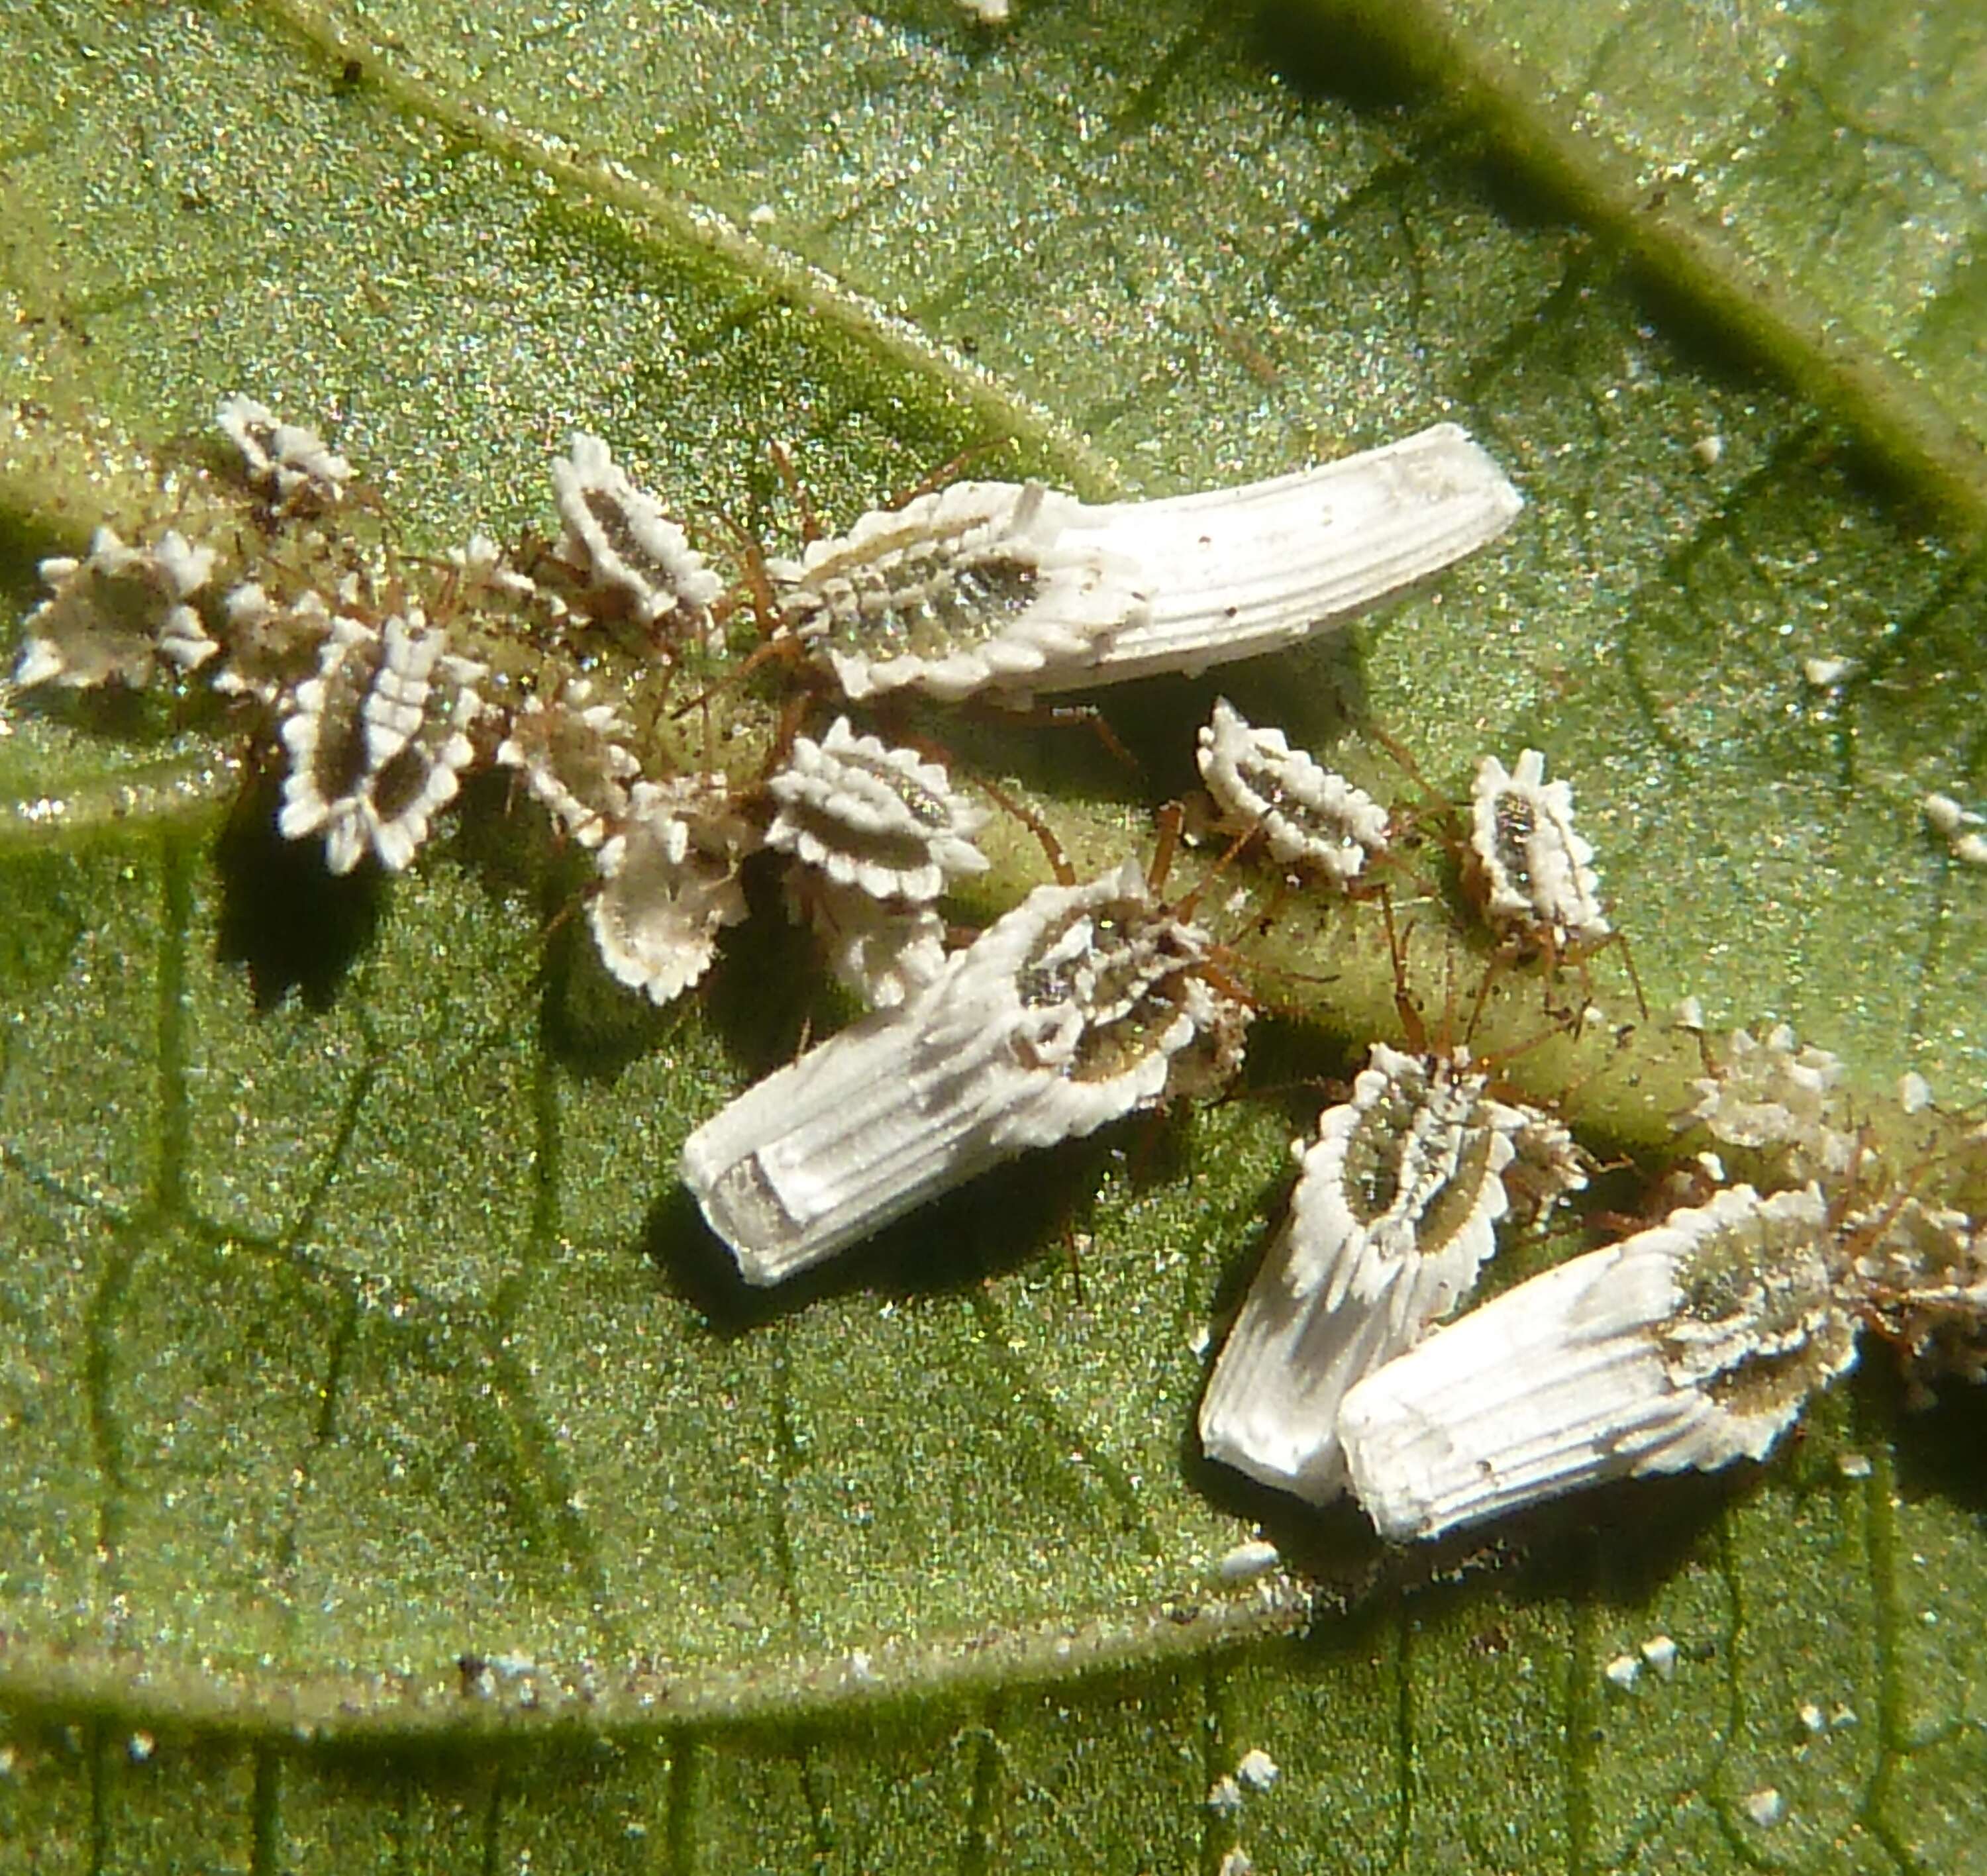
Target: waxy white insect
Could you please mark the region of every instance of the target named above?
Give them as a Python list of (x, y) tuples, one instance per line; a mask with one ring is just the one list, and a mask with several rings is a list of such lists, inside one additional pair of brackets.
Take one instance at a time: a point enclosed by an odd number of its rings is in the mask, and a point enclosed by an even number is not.
[(1856, 1357), (1855, 1317), (1844, 1296), (1837, 1229), (1817, 1186), (1763, 1197), (1742, 1184), (1619, 1243), (1570, 1260), (1494, 1298), (1368, 1376), (1344, 1399), (1338, 1425), (1358, 1498), (1383, 1535), (1398, 1539), (1433, 1537), (1609, 1479), (1721, 1467), (1739, 1457), (1762, 1458), (1814, 1391), (1851, 1367)]
[(1756, 1150), (1785, 1149), (1790, 1165), (1800, 1177), (1844, 1172), (1854, 1157), (1857, 1140), (1850, 1116), (1837, 1089), (1843, 1066), (1836, 1055), (1810, 1045), (1799, 1045), (1791, 1026), (1779, 1023), (1759, 1039), (1743, 1029), (1732, 1032), (1712, 1073), (1694, 1082), (1700, 1099), (1676, 1121), (1680, 1128), (1701, 1122), (1715, 1139), (1727, 1145)]
[(241, 453), (250, 483), (267, 493), (278, 510), (298, 510), (336, 506), (353, 472), (346, 458), (332, 451), (313, 429), (280, 421), (269, 408), (242, 394), (234, 394), (224, 401), (216, 413), (216, 423)]
[(272, 706), (305, 681), (316, 669), (332, 628), (333, 609), (322, 594), (308, 589), (286, 605), (276, 604), (258, 583), (245, 583), (230, 589), (221, 602), (228, 654), (213, 679), (214, 689), (224, 695), (249, 696)]
[(147, 682), (161, 658), (184, 672), (195, 669), (218, 649), (188, 598), (207, 583), (217, 556), (211, 547), (194, 547), (176, 530), (167, 530), (152, 547), (129, 546), (105, 526), (94, 530), (87, 557), (58, 557), (42, 560), (38, 570), (51, 594), (29, 615), (12, 682), (20, 689), (50, 682), (65, 688), (87, 689), (116, 680), (137, 687)]
[(947, 962), (938, 976), (898, 1008), (875, 1012), (751, 1088), (690, 1136), (683, 1150), (682, 1174), (749, 1283), (778, 1283), (1014, 1154), (1088, 1133), (1127, 1113), (1223, 1081), (1238, 1066), (1247, 1011), (1207, 980), (1208, 939), (1158, 901), (1135, 865), (1084, 885), (1041, 887)]
[(1338, 1496), (1347, 1479), (1337, 1430), (1340, 1402), (1354, 1383), (1412, 1345), (1473, 1288), (1509, 1206), (1503, 1180), (1528, 1113), (1488, 1094), (1488, 1076), (1472, 1068), (1467, 1052), (1416, 1057), (1377, 1042), (1348, 1101), (1322, 1114), (1314, 1143), (1294, 1147), (1302, 1169), (1287, 1221), (1267, 1254), (1209, 1379), (1199, 1419), (1203, 1450), (1252, 1477), (1321, 1504)]
[(393, 615), (379, 632), (353, 618), (336, 617), (324, 644), (316, 675), (299, 686), (280, 729), (290, 760), (277, 825), (284, 838), (300, 839), (322, 832), (328, 868), (335, 874), (349, 872), (369, 847), (389, 871), (403, 870), (427, 836), (431, 817), (458, 793), (460, 773), (475, 753), (466, 732), (483, 708), (474, 685), (485, 674), (481, 666), (446, 652), (446, 635), (413, 612)]
[(1271, 856), (1283, 864), (1308, 864), (1343, 885), (1358, 877), (1368, 857), (1386, 849), (1388, 816), (1377, 802), (1344, 777), (1325, 769), (1305, 751), (1291, 748), (1280, 729), (1253, 727), (1226, 699), (1216, 699), (1210, 721), (1199, 731), (1196, 761), (1210, 795), (1232, 825), (1259, 827)]
[(778, 809), (765, 837), (770, 848), (792, 854), (838, 886), (857, 887), (877, 899), (926, 902), (938, 898), (952, 878), (984, 871), (989, 863), (973, 840), (990, 815), (953, 790), (943, 766), (921, 760), (915, 750), (887, 746), (876, 736), (856, 736), (845, 717), (837, 719), (821, 742), (797, 736), (787, 766), (768, 780), (767, 789)]
[(960, 483), (893, 512), (872, 512), (844, 538), (814, 542), (801, 561), (768, 564), (790, 630), (817, 648), (852, 699), (907, 686), (946, 700), (984, 690), (1005, 701), (1108, 685), (1158, 672), (1191, 673), (1283, 648), (1425, 579), (1504, 531), (1523, 502), (1491, 459), (1456, 425), (1441, 425), (1382, 448), (1245, 487), (1145, 502), (1090, 505), (1033, 483)]
[(616, 463), (605, 440), (585, 433), (575, 433), (567, 456), (554, 462), (552, 472), (558, 509), (565, 527), (559, 554), (600, 598), (643, 623), (683, 636), (701, 636), (709, 629), (709, 608), (722, 590), (722, 581), (706, 567), (680, 526), (667, 517), (653, 497), (636, 487)]
[(836, 980), (855, 992), (872, 1009), (894, 1007), (936, 977), (945, 962), (945, 922), (930, 905), (878, 899), (859, 887), (838, 887), (796, 865), (786, 881), (790, 911), (796, 921), (808, 920), (825, 944), (828, 966)]
[(952, 701), (994, 685), (1027, 685), (1050, 665), (1083, 658), (1095, 644), (1148, 615), (1149, 598), (1138, 564), (1080, 533), (1081, 503), (1038, 484), (960, 482), (913, 500), (899, 510), (869, 513), (845, 537), (811, 542), (799, 561), (774, 558), (767, 567), (786, 625), (832, 669), (845, 695), (853, 700), (907, 688)]
[(1542, 933), (1558, 947), (1594, 945), (1611, 930), (1601, 903), (1591, 846), (1574, 828), (1572, 789), (1564, 779), (1546, 784), (1543, 753), (1527, 749), (1510, 772), (1495, 756), (1483, 759), (1473, 789), (1469, 871), (1482, 899), (1486, 918), (1497, 928)]
[(599, 848), (595, 865), (604, 883), (589, 904), (589, 922), (603, 963), (616, 979), (665, 1005), (702, 977), (713, 962), (718, 933), (746, 918), (747, 907), (737, 874), (743, 860), (757, 846), (757, 835), (734, 803), (725, 776), (714, 774), (680, 776), (666, 783), (635, 782), (625, 823)]
[(528, 696), (511, 718), (508, 734), (495, 751), (498, 763), (520, 770), (531, 792), (582, 847), (597, 848), (630, 809), (629, 785), (639, 775), (639, 764), (626, 745), (633, 729), (612, 702), (592, 703), (591, 685), (584, 679), (573, 680), (549, 703), (537, 696)]

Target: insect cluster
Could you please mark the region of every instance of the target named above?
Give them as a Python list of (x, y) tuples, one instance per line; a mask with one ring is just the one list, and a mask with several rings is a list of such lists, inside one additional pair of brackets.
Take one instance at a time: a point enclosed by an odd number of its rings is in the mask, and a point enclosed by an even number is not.
[[(27, 620), (15, 684), (82, 688), (204, 673), (284, 770), (275, 826), (285, 839), (319, 840), (329, 870), (406, 869), (471, 774), (505, 770), (592, 870), (585, 914), (606, 971), (658, 1005), (695, 985), (748, 910), (747, 864), (776, 868), (787, 906), (870, 1012), (748, 1090), (689, 1137), (681, 1176), (748, 1284), (781, 1283), (1001, 1161), (1233, 1080), (1254, 1005), (1193, 894), (1172, 901), (1135, 862), (1038, 887), (977, 935), (947, 924), (946, 898), (990, 864), (978, 841), (991, 815), (891, 714), (902, 695), (1013, 705), (1162, 672), (1191, 672), (1282, 647), (1432, 574), (1506, 527), (1520, 505), (1508, 481), (1459, 429), (1442, 425), (1385, 448), (1252, 486), (1144, 504), (1087, 504), (1036, 483), (956, 482), (727, 583), (598, 438), (580, 435), (552, 473), (558, 534), (508, 550), (480, 535), (436, 566), (348, 554), (335, 578), (306, 580), (274, 552), (223, 578), (224, 549), (167, 530), (135, 546), (100, 528), (86, 556), (43, 562), (49, 595)], [(1850, 1120), (1833, 1059), (1778, 1030), (1713, 1051), (1683, 1127), (1732, 1150), (1744, 1178), (1700, 1153), (1712, 1183), (1642, 1230), (1547, 1271), (1447, 1325), (1500, 1244), (1586, 1187), (1591, 1168), (1561, 1122), (1456, 1042), (1371, 1043), (1365, 1068), (1297, 1147), (1296, 1190), (1209, 1379), (1199, 1416), (1206, 1452), (1257, 1480), (1321, 1504), (1350, 1488), (1388, 1537), (1432, 1536), (1590, 1481), (1762, 1456), (1813, 1392), (1850, 1366), (1864, 1328), (1899, 1343), (1918, 1374), (1979, 1373), (1987, 1349), (1987, 1236), (1967, 1211), (1923, 1201)], [(1547, 782), (1541, 752), (1480, 763), (1466, 808), (1417, 814), (1391, 809), (1222, 699), (1195, 747), (1210, 826), (1285, 886), (1382, 899), (1435, 827), (1503, 959), (1572, 965), (1615, 938), (1566, 780)], [(353, 473), (318, 436), (238, 396), (219, 413), (265, 529), (328, 550)], [(763, 668), (777, 672), (784, 706), (713, 735), (708, 700)], [(757, 642), (733, 643), (749, 607)]]

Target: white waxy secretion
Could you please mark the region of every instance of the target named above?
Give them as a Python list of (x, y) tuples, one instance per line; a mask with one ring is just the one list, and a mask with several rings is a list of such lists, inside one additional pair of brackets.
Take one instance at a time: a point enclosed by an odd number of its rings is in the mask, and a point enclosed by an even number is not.
[(238, 393), (225, 400), (217, 411), (215, 422), (241, 453), (249, 483), (269, 496), (278, 509), (326, 508), (338, 504), (353, 472), (346, 458), (332, 451), (313, 429), (281, 421), (271, 409), (254, 399)]
[(285, 839), (323, 834), (327, 866), (334, 874), (350, 872), (369, 847), (390, 871), (405, 869), (427, 834), (431, 817), (459, 792), (459, 772), (474, 759), (474, 747), (465, 732), (483, 709), (474, 685), (485, 675), (481, 665), (447, 653), (444, 632), (427, 628), (418, 614), (394, 614), (378, 632), (354, 618), (333, 618), (315, 676), (298, 686), (280, 733), (290, 759), (277, 825)]
[(550, 704), (536, 696), (528, 696), (511, 718), (508, 734), (495, 751), (498, 763), (521, 771), (531, 793), (582, 847), (597, 848), (630, 809), (629, 785), (639, 773), (639, 764), (626, 745), (633, 729), (612, 702), (593, 703), (588, 680), (575, 679)]
[(858, 888), (875, 898), (924, 903), (938, 898), (952, 877), (984, 871), (989, 863), (973, 840), (989, 815), (952, 789), (945, 768), (872, 736), (856, 736), (846, 718), (838, 718), (821, 742), (797, 736), (788, 766), (767, 783), (778, 810), (765, 837), (769, 847), (794, 854), (839, 887)]
[(683, 1177), (751, 1284), (776, 1284), (981, 1172), (1023, 1151), (1086, 1134), (1128, 1112), (1225, 1080), (1238, 1064), (1247, 1011), (1206, 979), (1207, 939), (1156, 901), (1135, 865), (1083, 886), (1037, 887), (898, 1008), (876, 1012), (748, 1090), (691, 1136), (683, 1150)]
[(1240, 826), (1259, 827), (1272, 856), (1280, 863), (1312, 866), (1343, 885), (1358, 876), (1369, 857), (1385, 850), (1388, 839), (1388, 813), (1372, 798), (1341, 776), (1326, 770), (1304, 750), (1291, 749), (1282, 730), (1253, 727), (1224, 699), (1216, 699), (1210, 721), (1199, 731), (1196, 762), (1209, 792), (1226, 817)]
[(732, 802), (723, 775), (691, 775), (661, 783), (637, 781), (630, 790), (627, 820), (599, 849), (595, 864), (604, 884), (589, 905), (589, 920), (602, 962), (616, 979), (662, 1005), (701, 978), (713, 961), (718, 932), (745, 919), (748, 908), (737, 874), (742, 861), (757, 844), (757, 836)]
[(1295, 1148), (1302, 1169), (1287, 1221), (1270, 1249), (1210, 1377), (1199, 1419), (1204, 1451), (1257, 1480), (1322, 1504), (1343, 1490), (1347, 1475), (1337, 1430), (1340, 1403), (1354, 1383), (1408, 1347), (1473, 1288), (1508, 1205), (1503, 1179), (1527, 1111), (1489, 1096), (1486, 1076), (1470, 1069), (1467, 1053), (1415, 1057), (1377, 1042), (1348, 1101), (1322, 1114), (1315, 1142)]
[(39, 572), (52, 592), (28, 617), (12, 682), (20, 689), (50, 682), (64, 688), (86, 689), (116, 681), (137, 686), (148, 682), (160, 659), (184, 672), (197, 668), (218, 649), (189, 599), (209, 578), (216, 557), (211, 547), (194, 547), (177, 530), (167, 530), (152, 547), (128, 546), (108, 527), (96, 529), (87, 557), (55, 557), (40, 561)]
[(1156, 673), (1191, 673), (1283, 648), (1421, 581), (1500, 534), (1523, 507), (1520, 496), (1486, 454), (1455, 425), (1441, 425), (1385, 447), (1253, 484), (1145, 502), (1091, 505), (1034, 483), (960, 483), (892, 512), (872, 512), (843, 538), (813, 543), (801, 561), (768, 564), (791, 629), (816, 647), (852, 699), (907, 686), (948, 701), (985, 689), (1002, 700), (1101, 686)]
[(225, 695), (250, 697), (270, 706), (304, 682), (317, 668), (326, 642), (332, 635), (332, 607), (319, 592), (308, 589), (288, 604), (276, 604), (258, 583), (245, 583), (231, 588), (221, 601), (228, 654), (213, 679), (214, 690)]
[(646, 625), (666, 628), (681, 635), (702, 635), (709, 626), (709, 607), (722, 590), (722, 581), (707, 568), (681, 527), (667, 517), (653, 497), (636, 487), (613, 460), (606, 442), (587, 433), (575, 433), (567, 456), (554, 462), (552, 472), (557, 504), (565, 527), (560, 557), (585, 580), (594, 592)]
[(1837, 1056), (1811, 1045), (1799, 1045), (1791, 1026), (1779, 1023), (1761, 1039), (1742, 1029), (1731, 1032), (1712, 1073), (1693, 1083), (1700, 1099), (1678, 1119), (1681, 1127), (1701, 1122), (1715, 1139), (1727, 1145), (1755, 1150), (1783, 1149), (1798, 1175), (1844, 1173), (1851, 1164), (1857, 1147), (1854, 1127), (1837, 1086), (1843, 1066)]
[(1566, 780), (1544, 782), (1544, 757), (1540, 751), (1527, 749), (1510, 772), (1494, 756), (1482, 760), (1472, 791), (1471, 862), (1488, 920), (1497, 928), (1542, 933), (1560, 946), (1594, 945), (1611, 930), (1601, 904), (1592, 847), (1574, 828), (1572, 792)]
[(1191, 674), (1280, 648), (1412, 588), (1503, 534), (1522, 509), (1522, 497), (1487, 454), (1456, 425), (1442, 423), (1389, 445), (1251, 485), (1159, 500), (1091, 507), (1084, 510), (1081, 534), (1139, 565), (1152, 597), (1149, 617), (1128, 624), (1085, 666), (1057, 666), (1034, 688), (1048, 692), (1085, 689), (1158, 673)]
[(873, 1009), (895, 1007), (936, 977), (946, 959), (945, 923), (932, 905), (879, 900), (860, 887), (837, 886), (797, 865), (789, 874), (787, 886), (790, 910), (796, 922), (808, 919), (825, 943), (830, 972)]
[(1760, 1459), (1797, 1416), (1807, 1396), (1854, 1363), (1855, 1319), (1843, 1294), (1837, 1228), (1817, 1186), (1763, 1197), (1742, 1184), (1619, 1243), (1570, 1260), (1492, 1300), (1367, 1377), (1344, 1398), (1338, 1422), (1356, 1494), (1381, 1534), (1396, 1539), (1432, 1537), (1610, 1479), (1721, 1467), (1739, 1457)]

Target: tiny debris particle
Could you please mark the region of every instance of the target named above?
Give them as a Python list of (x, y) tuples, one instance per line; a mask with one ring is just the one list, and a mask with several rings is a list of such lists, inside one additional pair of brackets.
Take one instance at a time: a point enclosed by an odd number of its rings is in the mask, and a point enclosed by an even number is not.
[(1715, 466), (1722, 460), (1725, 449), (1725, 441), (1722, 434), (1714, 432), (1699, 436), (1691, 445), (1692, 454), (1701, 466), (1706, 468)]
[(133, 1733), (127, 1740), (127, 1757), (133, 1764), (143, 1764), (150, 1760), (156, 1748), (155, 1737), (148, 1732), (140, 1730)]
[(748, 213), (747, 218), (749, 224), (755, 227), (762, 227), (771, 225), (777, 220), (778, 211), (771, 204), (761, 203), (754, 206)]
[(1212, 1332), (1205, 1324), (1197, 1326), (1189, 1338), (1188, 1346), (1189, 1352), (1196, 1359), (1203, 1357), (1212, 1344)]
[(1754, 1824), (1763, 1829), (1769, 1828), (1779, 1824), (1786, 1814), (1786, 1800), (1777, 1788), (1768, 1787), (1758, 1790), (1747, 1795), (1742, 1801), (1746, 1814)]
[(1807, 658), (1803, 662), (1803, 670), (1807, 683), (1815, 689), (1826, 690), (1836, 686), (1853, 667), (1854, 660), (1840, 656), (1830, 655)]
[(1644, 1659), (1661, 1680), (1669, 1682), (1675, 1679), (1679, 1650), (1676, 1643), (1668, 1634), (1660, 1633), (1648, 1639), (1641, 1644), (1640, 1652)]
[(1209, 1788), (1205, 1803), (1208, 1809), (1223, 1817), (1232, 1816), (1240, 1810), (1243, 1801), (1242, 1793), (1233, 1776), (1223, 1773)]
[(1843, 1477), (1853, 1480), (1862, 1480), (1871, 1477), (1873, 1468), (1871, 1460), (1867, 1454), (1854, 1451), (1846, 1451), (1837, 1455), (1837, 1467)]
[(1838, 1704), (1829, 1714), (1829, 1724), (1833, 1729), (1854, 1727), (1858, 1724), (1858, 1717), (1854, 1710), (1846, 1704)]
[(1251, 1748), (1237, 1764), (1235, 1776), (1240, 1783), (1253, 1791), (1267, 1791), (1280, 1777), (1280, 1768), (1269, 1754), (1260, 1748)]
[(1223, 1581), (1235, 1582), (1247, 1581), (1275, 1568), (1281, 1559), (1276, 1544), (1258, 1538), (1238, 1544), (1223, 1554), (1217, 1564), (1217, 1573)]
[(15, 1773), (17, 1763), (16, 1749), (11, 1745), (0, 1746), (0, 1778), (12, 1778)]
[(1910, 1071), (1899, 1078), (1897, 1091), (1900, 1103), (1907, 1115), (1915, 1115), (1929, 1108), (1933, 1103), (1933, 1092), (1927, 1079), (1915, 1071)]
[(1240, 1847), (1234, 1847), (1225, 1853), (1216, 1876), (1253, 1876), (1254, 1865), (1248, 1853)]
[(1638, 1680), (1644, 1663), (1638, 1656), (1624, 1652), (1607, 1662), (1603, 1671), (1604, 1678), (1614, 1686), (1625, 1692), (1633, 1688)]
[(1925, 819), (1935, 832), (1949, 837), (1957, 834), (1968, 817), (1959, 803), (1952, 797), (1938, 792), (1925, 796), (1920, 806)]

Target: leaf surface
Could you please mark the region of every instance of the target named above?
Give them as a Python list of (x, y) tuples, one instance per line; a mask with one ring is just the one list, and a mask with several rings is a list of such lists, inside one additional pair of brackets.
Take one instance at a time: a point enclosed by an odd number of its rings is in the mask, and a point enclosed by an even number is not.
[[(1351, 1514), (1296, 1519), (1193, 1457), (1198, 1332), (1239, 1292), (1284, 1177), (1300, 1095), (1123, 1130), (996, 1174), (791, 1296), (747, 1299), (726, 1281), (672, 1176), (683, 1135), (730, 1093), (838, 1016), (798, 942), (762, 918), (703, 994), (662, 1015), (609, 984), (570, 914), (571, 874), (499, 789), (391, 885), (328, 882), (237, 765), (240, 738), (189, 703), (0, 699), (0, 1857), (144, 1868), (1952, 1868), (1980, 1826), (1979, 1404), (1908, 1418), (1880, 1359), (1760, 1478), (1692, 1481), (1565, 1507), (1513, 1535), (1503, 1568), (1429, 1583), (1429, 1564), (1381, 1559)], [(1466, 61), (1482, 115), (1348, 102), (1267, 15), (1253, 34), (1189, 7), (1040, 8), (993, 35), (939, 0), (855, 8), (46, 6), (0, 71), (1, 547), (23, 608), (37, 556), (200, 500), (187, 438), (238, 387), (321, 422), (360, 466), (409, 551), (544, 526), (544, 465), (582, 425), (607, 436), (651, 484), (770, 542), (797, 526), (764, 446), (791, 446), (813, 501), (832, 517), (1000, 436), (1011, 461), (1092, 493), (1159, 493), (1268, 473), (1453, 416), (1509, 465), (1528, 497), (1519, 527), (1432, 592), (1361, 624), (1345, 646), (1223, 675), (1250, 712), (1321, 746), (1375, 722), (1452, 791), (1477, 756), (1544, 748), (1577, 791), (1652, 1005), (1702, 995), (1715, 1021), (1778, 1015), (1841, 1053), (1871, 1095), (1916, 1067), (1956, 1105), (1978, 1096), (1987, 881), (1947, 857), (1920, 822), (1928, 789), (1979, 801), (1981, 576), (1961, 534), (1872, 485), (1857, 436), (1966, 510), (1904, 380), (1955, 435), (1976, 433), (1978, 116), (1922, 126), (1890, 178), (1944, 247), (1841, 190), (1841, 226), (1803, 247), (1820, 177), (1803, 152), (1857, 138), (1877, 165), (1901, 60), (1877, 29), (1824, 8), (1790, 77), (1770, 22), (1734, 25), (1736, 52), (1537, 8), (1520, 29), (1405, 15), (1424, 51)], [(1570, 100), (1645, 164), (1684, 99), (1694, 211), (1734, 231), (1660, 298), (1481, 157)], [(1213, 683), (1145, 685), (1108, 706), (1150, 765), (1136, 781), (1052, 733), (960, 725), (962, 754), (1051, 798), (1051, 819), (1085, 854), (1149, 840), (1150, 806), (1188, 784)], [(1280, 941), (1341, 989), (1293, 990), (1300, 1022), (1264, 1025), (1257, 1082), (1342, 1072), (1388, 1002), (1371, 923), (1298, 913)], [(1262, 1517), (1326, 1590), (1223, 1583), (1214, 1565)], [(1798, 387), (1769, 380), (1677, 315), (1752, 307)], [(1840, 312), (1861, 406), (1758, 279)], [(1260, 1746), (1283, 1768), (1237, 1816), (1204, 1801)], [(1611, 1685), (1609, 1661), (1668, 1633), (1676, 1677)], [(1634, 205), (1599, 163), (1582, 173), (1604, 233)], [(1763, 1828), (1746, 1808), (1768, 1788), (1787, 1806)]]

